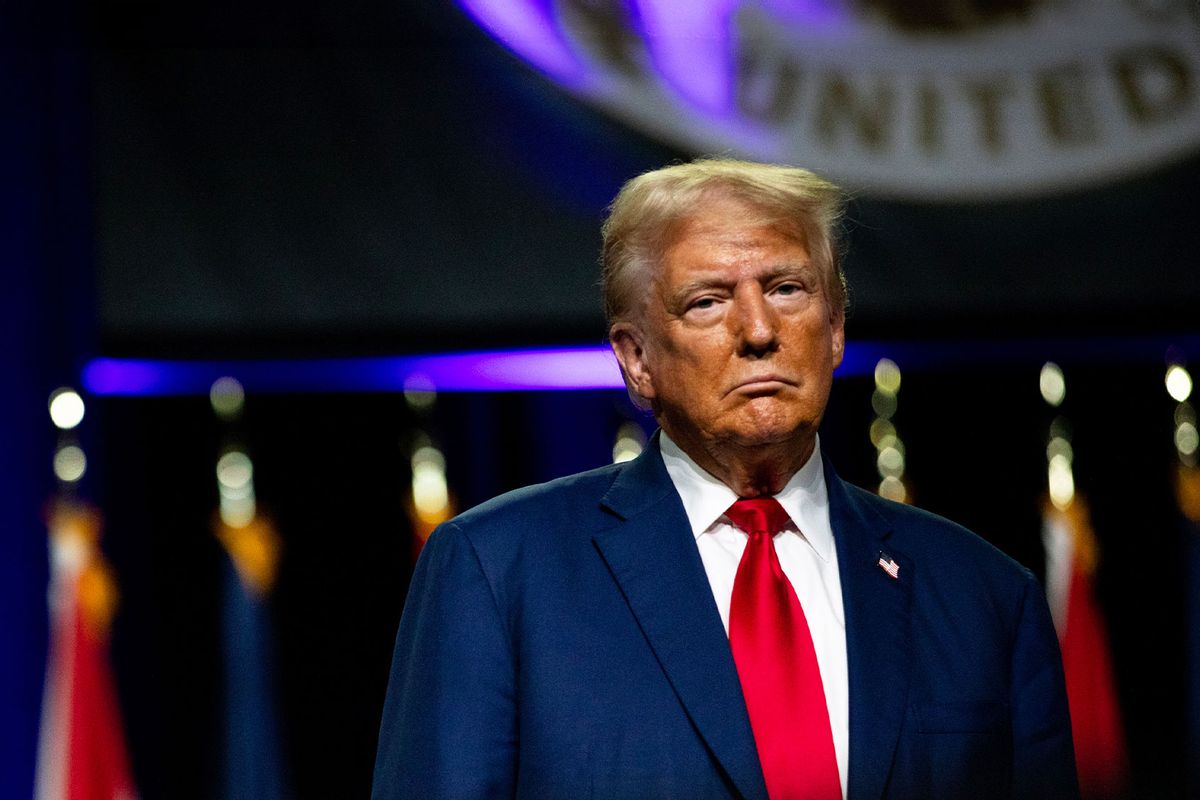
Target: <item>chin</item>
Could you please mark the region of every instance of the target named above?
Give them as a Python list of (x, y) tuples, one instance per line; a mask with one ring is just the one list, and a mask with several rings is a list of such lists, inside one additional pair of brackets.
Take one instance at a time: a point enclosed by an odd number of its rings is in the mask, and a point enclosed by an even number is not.
[(758, 444), (774, 444), (811, 435), (816, 429), (816, 423), (819, 417), (804, 413), (792, 403), (784, 403), (772, 398), (762, 398), (749, 403), (740, 410), (730, 427), (737, 433), (735, 438), (747, 445)]
[(760, 420), (749, 420), (745, 423), (736, 426), (730, 439), (742, 447), (767, 446), (802, 440), (816, 432), (816, 425), (810, 421), (802, 420)]

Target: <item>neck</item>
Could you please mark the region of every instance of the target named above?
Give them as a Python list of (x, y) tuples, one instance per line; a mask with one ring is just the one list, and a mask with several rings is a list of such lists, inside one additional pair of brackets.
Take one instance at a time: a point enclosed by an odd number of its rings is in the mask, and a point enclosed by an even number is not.
[(748, 498), (777, 495), (792, 477), (805, 465), (815, 450), (815, 431), (802, 438), (782, 442), (747, 446), (728, 442), (695, 440), (668, 430), (668, 435), (695, 463), (725, 484), (740, 497)]

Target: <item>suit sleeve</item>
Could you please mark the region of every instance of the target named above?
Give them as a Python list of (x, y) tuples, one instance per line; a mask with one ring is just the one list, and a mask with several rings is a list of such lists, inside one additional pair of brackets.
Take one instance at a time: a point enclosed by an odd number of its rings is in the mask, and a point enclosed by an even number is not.
[(1048, 607), (1041, 586), (1031, 574), (1026, 574), (1013, 651), (1013, 676), (1011, 701), (1013, 741), (1013, 797), (1022, 799), (1039, 798), (1079, 798), (1070, 722), (1060, 650)]
[(504, 798), (513, 796), (516, 778), (517, 744), (514, 655), (493, 592), (471, 540), (453, 523), (442, 524), (430, 537), (415, 569), (397, 637), (378, 746), (372, 794), (373, 800)]

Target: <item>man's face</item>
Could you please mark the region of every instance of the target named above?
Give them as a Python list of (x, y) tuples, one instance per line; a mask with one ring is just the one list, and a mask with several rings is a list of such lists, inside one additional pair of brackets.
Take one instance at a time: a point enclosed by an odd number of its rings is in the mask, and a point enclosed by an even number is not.
[(790, 442), (805, 445), (815, 433), (828, 399), (833, 371), (842, 359), (844, 340), (842, 313), (833, 314), (822, 276), (803, 245), (792, 234), (756, 221), (752, 211), (737, 201), (722, 198), (688, 219), (677, 230), (650, 285), (642, 320), (613, 325), (613, 346), (634, 390), (651, 403), (661, 427), (685, 450), (725, 445), (751, 447)]

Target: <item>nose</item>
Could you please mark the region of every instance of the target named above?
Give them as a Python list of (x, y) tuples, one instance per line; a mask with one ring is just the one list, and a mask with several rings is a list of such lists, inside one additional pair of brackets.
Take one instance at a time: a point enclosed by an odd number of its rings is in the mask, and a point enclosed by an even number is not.
[(778, 345), (778, 322), (777, 312), (768, 301), (761, 288), (757, 286), (751, 286), (737, 293), (735, 297), (736, 312), (732, 315), (736, 329), (735, 334), (738, 340), (739, 352), (744, 355), (758, 357), (774, 351)]

